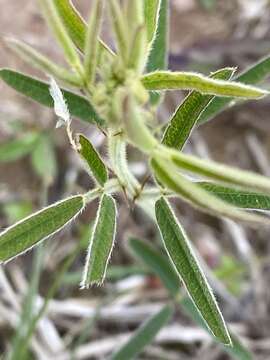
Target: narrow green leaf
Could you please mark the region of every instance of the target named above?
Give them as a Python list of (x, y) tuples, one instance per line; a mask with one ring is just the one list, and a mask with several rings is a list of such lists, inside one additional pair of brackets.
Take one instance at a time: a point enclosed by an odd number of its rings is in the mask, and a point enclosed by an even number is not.
[(50, 185), (56, 177), (57, 171), (57, 163), (53, 144), (48, 134), (43, 134), (40, 138), (34, 149), (32, 153), (32, 157), (31, 158), (33, 167), (37, 175), (41, 177), (46, 185)]
[[(149, 55), (147, 65), (147, 73), (152, 72), (158, 70), (166, 70), (168, 66), (168, 48), (169, 28), (168, 24), (169, 20), (169, 0), (160, 0), (160, 8), (156, 32), (156, 35), (152, 44)], [(151, 92), (151, 103), (156, 106), (159, 102), (161, 97), (159, 93), (155, 92)]]
[[(192, 91), (184, 100), (180, 106), (178, 107), (168, 125), (163, 136), (162, 142), (164, 145), (182, 150), (183, 147), (190, 136), (192, 131), (196, 125), (198, 119), (201, 113), (210, 102), (214, 99), (214, 95), (203, 95), (196, 91)], [(226, 80), (230, 79), (235, 70), (234, 68), (224, 68), (214, 73), (209, 77), (216, 79)]]
[(270, 196), (266, 194), (261, 193), (257, 193), (237, 188), (227, 187), (211, 182), (196, 182), (196, 184), (224, 201), (228, 202), (236, 207), (241, 208), (257, 210), (270, 210)]
[(41, 210), (20, 221), (14, 225), (8, 228), (0, 234), (0, 262), (6, 262), (30, 249), (43, 240), (57, 232), (61, 229), (77, 215), (83, 210), (85, 203), (83, 195), (79, 195), (68, 198)]
[(107, 169), (101, 158), (96, 150), (88, 139), (81, 134), (80, 135), (79, 133), (77, 142), (78, 144), (78, 151), (81, 156), (86, 162), (91, 172), (94, 176), (95, 178), (101, 186), (104, 186), (106, 182), (108, 179), (108, 174)]
[(83, 79), (84, 75), (83, 69), (79, 55), (67, 31), (57, 10), (57, 8), (54, 2), (50, 0), (38, 0), (38, 1), (43, 12), (45, 18), (52, 31), (63, 50), (66, 59), (76, 73)]
[(204, 94), (212, 94), (212, 95), (255, 99), (263, 97), (268, 94), (268, 91), (260, 89), (256, 87), (234, 82), (212, 79), (201, 74), (189, 72), (180, 72), (158, 71), (144, 75), (141, 79), (146, 89), (151, 90), (195, 90)]
[[(144, 267), (140, 266), (128, 266), (124, 265), (120, 266), (116, 266), (110, 265), (112, 266), (108, 266), (106, 277), (107, 280), (110, 281), (115, 282), (134, 275), (148, 275), (152, 273), (149, 270)], [(63, 280), (63, 284), (66, 285), (73, 286), (77, 284), (80, 280), (81, 278), (81, 271), (73, 271), (69, 273), (68, 273)]]
[(94, 80), (96, 74), (96, 70), (98, 61), (98, 51), (99, 47), (98, 38), (100, 31), (102, 18), (103, 6), (104, 5), (103, 0), (96, 0), (93, 2), (92, 11), (89, 20), (86, 38), (85, 47), (85, 51), (84, 66), (86, 75), (86, 79), (87, 83), (91, 86)]
[[(50, 85), (47, 83), (27, 75), (14, 71), (10, 69), (0, 69), (0, 76), (4, 82), (20, 93), (48, 107), (53, 107), (53, 100), (50, 94), (49, 89)], [(61, 90), (66, 101), (67, 101), (68, 107), (72, 116), (77, 117), (89, 123), (95, 123), (101, 126), (104, 122), (95, 111), (92, 106), (86, 98), (66, 90)]]
[(128, 60), (128, 67), (135, 70), (139, 75), (143, 72), (147, 58), (147, 49), (146, 32), (145, 28), (143, 25), (139, 26), (138, 26), (135, 32), (132, 40), (131, 43)]
[(27, 360), (30, 355), (30, 351), (28, 351), (28, 342), (25, 336), (31, 326), (30, 324), (35, 313), (35, 303), (37, 299), (41, 274), (43, 267), (44, 250), (44, 246), (40, 246), (33, 254), (33, 258), (31, 263), (29, 275), (30, 275), (28, 285), (24, 294), (23, 295), (21, 304), (22, 304), (17, 325), (11, 340), (11, 347), (7, 357), (10, 360), (16, 360), (18, 357), (21, 360)]
[(163, 327), (167, 324), (170, 319), (172, 315), (172, 308), (169, 306), (164, 306), (158, 313), (154, 315), (150, 318), (140, 327), (138, 329), (135, 333), (117, 352), (112, 355), (112, 360), (127, 360), (127, 359), (131, 360), (137, 357), (144, 349), (148, 345), (152, 342), (157, 334), (161, 329)]
[(172, 149), (167, 150), (165, 149), (168, 153), (170, 160), (178, 167), (189, 172), (209, 178), (215, 180), (225, 183), (233, 185), (237, 185), (248, 188), (252, 190), (256, 190), (270, 192), (270, 180), (266, 177), (262, 175), (248, 171), (235, 168), (209, 160), (205, 160), (191, 155), (187, 155), (179, 152)]
[(219, 341), (227, 345), (231, 345), (230, 337), (226, 326), (211, 289), (201, 269), (193, 252), (192, 247), (184, 231), (175, 216), (172, 210), (167, 202), (164, 198), (160, 198), (155, 204), (157, 222), (162, 236), (167, 253), (180, 277), (184, 283), (190, 296), (209, 328)]
[(153, 270), (155, 274), (159, 277), (164, 285), (168, 290), (170, 294), (174, 297), (178, 294), (180, 289), (180, 285), (179, 278), (173, 267), (170, 263), (165, 256), (164, 256), (151, 245), (139, 239), (135, 238), (130, 238), (128, 241), (129, 248), (131, 249), (135, 256), (139, 258), (146, 266)]
[(173, 167), (168, 161), (157, 159), (151, 161), (151, 165), (155, 172), (157, 179), (165, 186), (176, 193), (184, 200), (190, 203), (201, 210), (214, 216), (225, 217), (240, 221), (244, 221), (251, 225), (254, 223), (265, 225), (270, 221), (267, 217), (240, 210), (214, 196), (199, 186), (189, 180), (179, 173), (177, 168)]
[(235, 359), (242, 360), (252, 360), (254, 359), (253, 355), (237, 335), (233, 334), (230, 331), (230, 334), (232, 342), (232, 347), (229, 347), (225, 346), (225, 351)]
[(83, 288), (87, 288), (93, 284), (99, 284), (103, 283), (106, 273), (108, 262), (109, 262), (114, 243), (116, 228), (116, 219), (117, 211), (114, 199), (108, 195), (103, 195), (101, 199), (97, 215), (88, 250), (81, 286)]
[(147, 73), (153, 72), (157, 70), (163, 70), (167, 69), (168, 63), (168, 54), (167, 50), (168, 44), (168, 25), (169, 9), (168, 0), (160, 0), (160, 8), (156, 32), (156, 36), (152, 45), (152, 48), (149, 57), (147, 67)]
[[(87, 25), (79, 13), (74, 6), (71, 0), (53, 0), (56, 7), (59, 15), (70, 37), (76, 46), (82, 51), (84, 51), (87, 28)], [(103, 49), (109, 54), (114, 55), (114, 54), (103, 41), (99, 39), (99, 41)]]
[(269, 55), (265, 57), (264, 57), (254, 64), (252, 65), (235, 77), (235, 80), (248, 84), (255, 85), (262, 81), (267, 77), (270, 75), (270, 59)]
[(142, 275), (147, 275), (149, 274), (149, 270), (144, 267), (140, 266), (133, 266), (125, 264), (121, 265), (117, 265), (108, 267), (107, 276), (107, 278), (111, 281), (118, 281), (131, 276)]
[[(263, 81), (266, 77), (270, 75), (270, 56), (266, 56), (250, 67), (242, 73), (234, 77), (234, 80), (246, 84), (255, 85)], [(228, 106), (232, 104), (232, 98), (215, 98), (201, 114), (198, 120), (198, 124), (204, 123), (210, 120), (224, 110)]]
[[(229, 330), (232, 343), (232, 346), (224, 346), (224, 350), (230, 355), (234, 358), (240, 360), (252, 360), (253, 356), (250, 352), (243, 344), (237, 336), (231, 331), (230, 332)], [(187, 297), (185, 297), (180, 300), (180, 305), (184, 310), (192, 319), (193, 321), (199, 325), (204, 328), (209, 332), (208, 328), (202, 320), (200, 315), (196, 307), (192, 301)]]
[(37, 143), (39, 138), (39, 134), (37, 133), (29, 132), (31, 133), (27, 133), (19, 138), (14, 140), (8, 141), (6, 143), (2, 143), (0, 146), (0, 162), (10, 162), (15, 161), (29, 154), (33, 149)]
[[(148, 243), (133, 238), (129, 240), (129, 246), (135, 254), (143, 263), (147, 267), (158, 276), (171, 295), (180, 305), (196, 324), (205, 329), (216, 339), (209, 330), (193, 302), (189, 297), (184, 297), (179, 300), (178, 296), (180, 288), (180, 283), (175, 271), (168, 258), (166, 257), (154, 248)], [(236, 359), (241, 360), (252, 360), (252, 355), (248, 350), (234, 334), (230, 329), (229, 331), (232, 342), (232, 347), (224, 346), (224, 350), (230, 355)]]
[(117, 43), (118, 53), (124, 64), (126, 63), (128, 55), (128, 25), (126, 22), (126, 18), (125, 18), (119, 3), (118, 0), (109, 0), (109, 6), (110, 10), (111, 18)]
[[(35, 299), (34, 297), (30, 303), (29, 298), (31, 294), (24, 299), (24, 303), (25, 307), (30, 306), (31, 312), (30, 317), (27, 324), (21, 315), (21, 322), (18, 327), (19, 332), (16, 333), (14, 340), (12, 344), (12, 352), (13, 356), (8, 360), (17, 360), (18, 358), (21, 360), (28, 360), (30, 355), (28, 351), (29, 344), (32, 338), (38, 323), (40, 319), (44, 317), (45, 314), (51, 299), (53, 299), (58, 290), (62, 289), (64, 277), (76, 257), (79, 253), (81, 249), (81, 242), (79, 241), (77, 245), (65, 259), (62, 265), (58, 268), (46, 293), (44, 300), (38, 310), (34, 307)], [(35, 287), (35, 297), (38, 295), (38, 286), (36, 278), (35, 280), (37, 270), (42, 271), (42, 264), (37, 263), (35, 268), (32, 269), (34, 273), (32, 273), (32, 282)], [(24, 329), (24, 332), (19, 330)], [(42, 254), (37, 255), (42, 256), (43, 252)]]
[(64, 82), (72, 86), (79, 87), (82, 85), (81, 79), (69, 70), (57, 65), (45, 56), (30, 46), (20, 41), (13, 39), (6, 39), (8, 46), (18, 55), (25, 61), (44, 72), (51, 75)]
[(54, 3), (60, 17), (70, 37), (76, 46), (82, 51), (84, 50), (87, 27), (85, 22), (70, 0), (53, 0)]
[(161, 4), (161, 0), (145, 0), (144, 3), (144, 14), (147, 30), (148, 42), (151, 43), (155, 38), (158, 26), (159, 14)]
[(141, 74), (144, 70), (147, 60), (148, 54), (147, 29), (145, 25), (144, 8), (145, 0), (141, 0), (133, 1), (132, 0), (127, 2), (127, 12), (126, 10), (127, 18), (127, 22), (129, 25), (130, 36), (129, 45), (128, 64), (128, 68), (135, 69), (138, 74)]

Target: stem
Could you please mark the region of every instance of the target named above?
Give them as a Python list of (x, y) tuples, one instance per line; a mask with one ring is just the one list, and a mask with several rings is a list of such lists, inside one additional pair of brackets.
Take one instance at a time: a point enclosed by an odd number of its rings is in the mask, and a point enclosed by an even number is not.
[(123, 134), (122, 131), (118, 131), (110, 130), (108, 138), (109, 155), (112, 167), (115, 173), (122, 188), (126, 191), (128, 196), (133, 199), (137, 195), (140, 190), (140, 184), (134, 176), (130, 171), (127, 161), (126, 156), (126, 142), (123, 138)]
[(115, 193), (119, 191), (121, 191), (121, 187), (117, 178), (113, 178), (113, 179), (108, 180), (104, 186), (104, 193), (109, 194)]
[(75, 141), (73, 137), (73, 134), (71, 128), (71, 120), (69, 120), (67, 124), (66, 129), (67, 134), (70, 144), (74, 151), (75, 150), (77, 153), (77, 146)]
[[(31, 276), (29, 280), (28, 288), (23, 300), (24, 300), (23, 305), (20, 316), (20, 319), (15, 336), (13, 337), (12, 344), (12, 350), (8, 358), (9, 360), (24, 359), (29, 356), (28, 352), (29, 344), (30, 339), (35, 329), (35, 326), (32, 326), (32, 322), (35, 315), (35, 305), (39, 292), (40, 281), (44, 263), (44, 256), (46, 248), (44, 243), (41, 243), (34, 251), (33, 261), (31, 265)], [(40, 202), (42, 206), (46, 206), (48, 202), (48, 187), (44, 181), (41, 195)]]
[(121, 190), (121, 188), (117, 179), (115, 178), (108, 180), (104, 186), (104, 188), (100, 187), (99, 187), (92, 189), (85, 194), (84, 196), (86, 204), (87, 204), (99, 197), (104, 193), (109, 194), (111, 194)]
[(101, 196), (102, 192), (102, 188), (97, 188), (93, 189), (89, 191), (84, 195), (85, 203), (87, 204), (91, 202), (97, 198), (97, 197)]
[(127, 97), (125, 105), (126, 109), (127, 116), (125, 120), (125, 130), (129, 140), (135, 146), (141, 151), (148, 155), (151, 155), (159, 145), (158, 141), (157, 141), (148, 128), (145, 123), (137, 103), (133, 97)]

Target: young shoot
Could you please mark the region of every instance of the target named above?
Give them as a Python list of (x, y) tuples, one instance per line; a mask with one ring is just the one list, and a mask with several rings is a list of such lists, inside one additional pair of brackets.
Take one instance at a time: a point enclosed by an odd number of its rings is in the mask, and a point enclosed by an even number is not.
[[(228, 347), (236, 344), (223, 318), (222, 313), (189, 239), (169, 201), (172, 196), (188, 201), (191, 205), (216, 217), (224, 217), (243, 222), (247, 225), (270, 225), (270, 218), (253, 210), (270, 210), (270, 178), (186, 154), (182, 151), (192, 132), (200, 123), (204, 123), (232, 102), (255, 100), (268, 96), (269, 92), (256, 85), (270, 74), (270, 57), (262, 59), (241, 76), (235, 75), (235, 68), (219, 69), (209, 75), (183, 71), (173, 72), (166, 69), (167, 55), (169, 0), (116, 0), (94, 0), (88, 23), (84, 22), (70, 1), (38, 0), (41, 10), (64, 54), (69, 69), (63, 70), (30, 47), (14, 41), (12, 46), (25, 60), (43, 70), (45, 74), (50, 76), (50, 83), (10, 69), (0, 69), (0, 78), (17, 91), (45, 106), (53, 108), (58, 120), (56, 126), (65, 128), (72, 149), (84, 163), (86, 171), (94, 179), (95, 187), (87, 189), (85, 194), (72, 196), (48, 207), (13, 225), (0, 234), (0, 261), (5, 262), (25, 252), (57, 232), (77, 216), (88, 203), (98, 198), (99, 202), (81, 281), (81, 288), (87, 288), (93, 284), (101, 284), (105, 281), (107, 268), (117, 236), (117, 203), (114, 198), (115, 194), (126, 201), (128, 210), (136, 206), (149, 215), (162, 239), (163, 248), (168, 257), (169, 264), (163, 259), (166, 269), (172, 267), (174, 274), (174, 288), (177, 295), (181, 291), (178, 282), (182, 281), (193, 304), (209, 331), (216, 340)], [(113, 359), (122, 359), (122, 354), (137, 354), (145, 345), (145, 329), (151, 328), (151, 339), (168, 320), (171, 311), (166, 308), (146, 323), (132, 340), (116, 353)], [(104, 134), (108, 157), (104, 158), (84, 134), (72, 134), (72, 118), (79, 118), (87, 124), (94, 124)], [(158, 123), (158, 107), (165, 91), (191, 91), (167, 120), (165, 128)], [(139, 181), (131, 171), (131, 161), (126, 150), (129, 145), (143, 154), (151, 174), (145, 174), (145, 180)], [(115, 42), (110, 46), (100, 39), (102, 33), (103, 17), (107, 11), (110, 16), (110, 30)], [(148, 257), (147, 263), (154, 266), (154, 258)], [(156, 127), (165, 129), (163, 134), (157, 131)], [(197, 181), (190, 180), (190, 174), (196, 177)], [(72, 83), (72, 89), (65, 88)]]

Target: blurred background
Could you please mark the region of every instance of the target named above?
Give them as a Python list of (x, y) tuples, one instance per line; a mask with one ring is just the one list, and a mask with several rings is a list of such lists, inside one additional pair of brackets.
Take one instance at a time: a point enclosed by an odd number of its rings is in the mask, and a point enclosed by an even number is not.
[[(148, 317), (169, 300), (169, 296), (158, 277), (135, 259), (126, 242), (127, 232), (143, 239), (158, 243), (157, 231), (151, 222), (137, 209), (128, 210), (125, 201), (120, 196), (117, 241), (105, 284), (101, 287), (80, 291), (79, 284), (91, 227), (96, 211), (96, 203), (88, 207), (77, 222), (46, 242), (38, 251), (31, 251), (0, 269), (0, 352), (5, 354), (12, 349), (14, 359), (20, 359), (21, 348), (30, 346), (25, 359), (105, 359)], [(43, 206), (93, 185), (70, 148), (64, 130), (55, 128), (56, 119), (53, 112), (20, 96), (0, 81), (0, 228), (4, 229), (11, 224)], [(199, 253), (224, 315), (230, 326), (253, 354), (253, 359), (270, 359), (270, 230), (252, 230), (229, 221), (217, 219), (200, 213), (178, 200), (176, 206), (187, 231)], [(270, 52), (270, 2), (266, 0), (171, 0), (170, 69), (199, 71), (206, 74), (225, 66), (237, 66), (240, 71)], [(269, 97), (261, 101), (245, 103), (228, 110), (194, 132), (185, 150), (201, 157), (214, 159), (232, 165), (270, 175), (270, 106)], [(0, 20), (1, 46), (0, 67), (9, 67), (43, 77), (45, 76), (29, 67), (8, 50), (2, 38), (8, 35), (27, 42), (59, 63), (63, 63), (63, 57), (42, 18), (35, 0), (0, 0)], [(172, 320), (159, 334), (154, 342), (141, 354), (141, 359), (178, 359), (223, 360), (234, 358), (215, 342), (205, 330), (190, 319), (181, 307), (177, 307)], [(168, 95), (160, 111), (160, 120), (166, 122), (185, 94), (174, 93)], [(104, 155), (103, 135), (93, 127), (74, 120), (75, 127), (88, 136)], [(145, 177), (146, 168), (140, 156), (131, 152), (132, 169), (139, 178)], [(91, 1), (77, 1), (73, 2), (87, 19)], [(105, 25), (104, 38), (111, 41)], [(243, 355), (238, 359), (249, 359)]]

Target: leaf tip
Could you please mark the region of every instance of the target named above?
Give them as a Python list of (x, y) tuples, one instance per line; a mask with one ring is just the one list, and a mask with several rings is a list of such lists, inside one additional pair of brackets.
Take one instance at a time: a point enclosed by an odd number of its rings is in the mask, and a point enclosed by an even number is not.
[(233, 343), (227, 327), (226, 326), (225, 324), (225, 330), (224, 334), (220, 337), (220, 336), (218, 337), (216, 336), (219, 341), (221, 341), (224, 346), (229, 347), (233, 347)]

